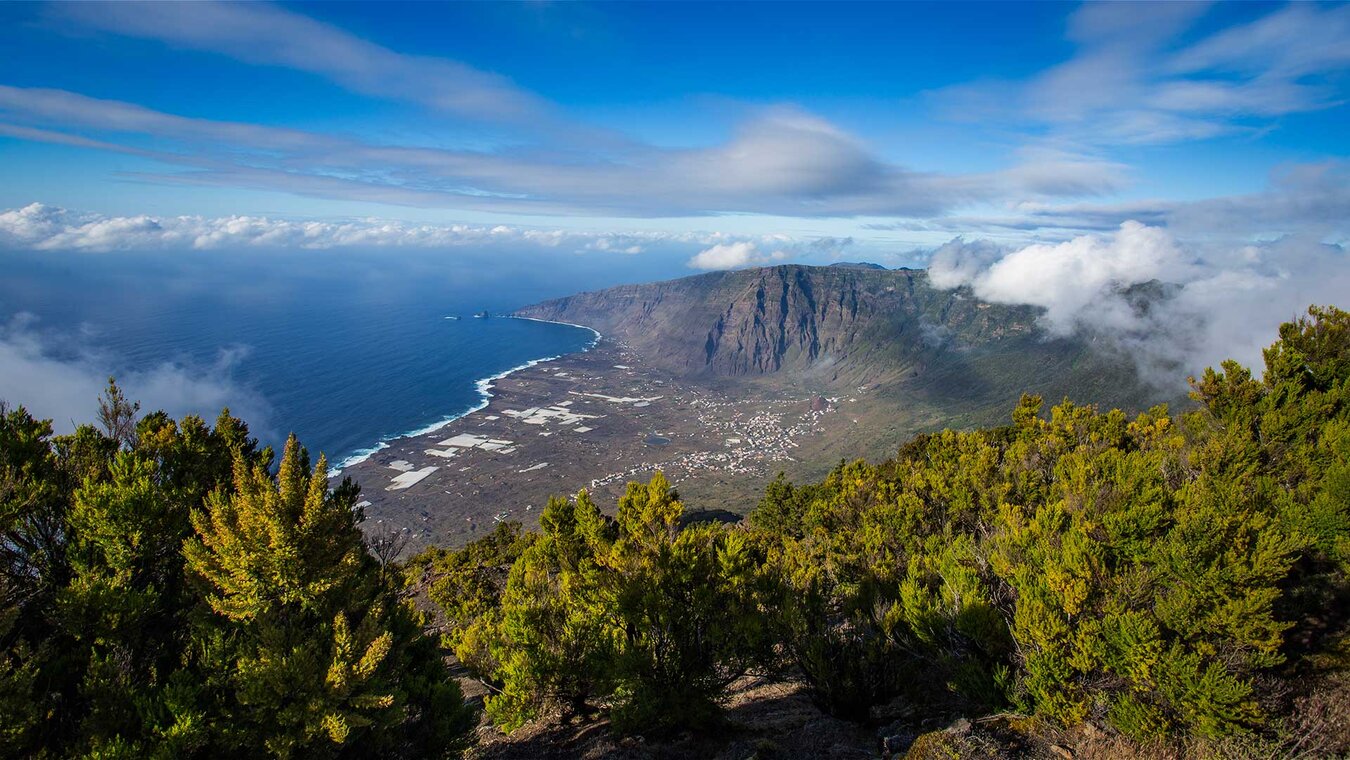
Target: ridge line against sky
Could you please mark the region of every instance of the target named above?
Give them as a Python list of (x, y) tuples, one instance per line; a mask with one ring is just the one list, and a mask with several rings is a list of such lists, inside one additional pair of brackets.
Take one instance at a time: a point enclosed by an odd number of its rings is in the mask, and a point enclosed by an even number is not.
[[(629, 53), (655, 31), (692, 35), (659, 6), (474, 7), (398, 6), (398, 14), (342, 6), (205, 3), (4, 5), (5, 41), (24, 65), (0, 77), (0, 156), (8, 166), (0, 206), (21, 209), (36, 201), (114, 216), (258, 214), (301, 219), (379, 217), (408, 221), (680, 232), (715, 227), (728, 235), (857, 238), (860, 244), (936, 246), (958, 233), (1015, 241), (1062, 240), (1134, 219), (1204, 237), (1308, 235), (1339, 243), (1350, 207), (1344, 145), (1350, 4), (1208, 6), (1204, 4), (1038, 6), (1009, 31), (1038, 43), (1006, 60), (981, 49), (981, 30), (939, 6), (830, 6), (841, 35), (876, 26), (883, 13), (932, 34), (964, 23), (970, 42), (952, 38), (942, 61), (906, 53), (908, 26), (899, 25), (827, 50), (801, 49), (797, 63), (820, 62), (814, 83), (784, 63), (774, 39), (810, 41), (802, 6), (732, 6), (712, 20), (707, 7), (689, 6), (687, 26), (755, 20), (772, 26), (747, 31), (745, 56), (702, 50), (725, 66), (722, 80), (694, 77), (677, 61), (658, 71), (659, 57), (629, 64), (651, 76), (651, 97), (626, 100), (619, 82), (611, 101), (519, 82), (546, 82), (549, 60), (528, 54), (527, 43), (562, 27), (581, 30), (555, 46), (582, 59), (623, 43), (585, 41), (596, 29), (626, 34)], [(476, 31), (503, 30), (520, 38), (501, 42), (519, 55), (494, 58), (472, 40)], [(446, 15), (447, 35), (420, 36), (393, 16)], [(863, 75), (884, 83), (888, 71), (898, 83), (884, 96), (835, 94)], [(997, 4), (957, 8), (966, 19), (1000, 12)], [(619, 73), (592, 67), (597, 89)], [(78, 64), (105, 62), (104, 74)], [(771, 65), (755, 55), (779, 52)]]

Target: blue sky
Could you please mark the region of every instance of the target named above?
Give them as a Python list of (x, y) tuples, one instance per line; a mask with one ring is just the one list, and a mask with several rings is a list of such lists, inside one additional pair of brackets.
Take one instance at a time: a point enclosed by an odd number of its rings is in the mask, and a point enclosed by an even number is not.
[[(537, 241), (548, 231), (575, 248), (638, 254), (659, 244), (689, 247), (692, 267), (860, 257), (909, 264), (958, 235), (1016, 247), (1108, 233), (1130, 219), (1165, 228), (1183, 239), (1259, 241), (1297, 235), (1339, 245), (1346, 236), (1350, 7), (1344, 4), (760, 3), (136, 4), (0, 4), (0, 210), (0, 236), (12, 245), (103, 248), (202, 244), (201, 240), (283, 240), (321, 246), (360, 219), (362, 241), (402, 245), (495, 235)], [(243, 239), (223, 219), (254, 217)]]

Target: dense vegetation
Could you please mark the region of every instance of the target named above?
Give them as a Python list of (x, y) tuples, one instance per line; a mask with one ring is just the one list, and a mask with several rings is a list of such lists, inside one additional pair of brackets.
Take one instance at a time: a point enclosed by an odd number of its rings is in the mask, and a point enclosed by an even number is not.
[(136, 410), (111, 382), (101, 405), (101, 429), (83, 425), (73, 435), (52, 437), (50, 423), (34, 420), (25, 410), (0, 408), (0, 748), (0, 756), (175, 757), (198, 756), (428, 756), (453, 752), (471, 716), (422, 622), (364, 548), (355, 486), (346, 481), (330, 492), (323, 458), (314, 467), (292, 437), (273, 473), (273, 451), (258, 448), (245, 425), (225, 412), (212, 428), (194, 416), (176, 422), (159, 412), (135, 421)]
[(881, 705), (903, 699), (921, 711), (974, 714), (1011, 709), (1064, 725), (1098, 720), (1135, 739), (1212, 738), (1267, 730), (1287, 711), (1292, 681), (1325, 661), (1342, 668), (1350, 563), (1350, 314), (1313, 308), (1309, 317), (1283, 326), (1260, 381), (1231, 361), (1191, 382), (1199, 409), (1176, 417), (1162, 406), (1132, 418), (1066, 402), (1043, 414), (1041, 399), (1024, 396), (1007, 427), (921, 436), (885, 464), (843, 463), (822, 483), (800, 486), (776, 480), (745, 524), (680, 526), (682, 507), (662, 476), (629, 489), (611, 520), (584, 493), (548, 504), (537, 535), (508, 526), (460, 551), (431, 550), (411, 562), (410, 575), (432, 581), (430, 596), (445, 611), (448, 643), (491, 686), (487, 714), (508, 732), (548, 709), (608, 709), (619, 727), (658, 729), (716, 720), (716, 703), (734, 677), (756, 670), (804, 680), (822, 710), (863, 722)]
[[(611, 518), (586, 493), (550, 500), (535, 533), (511, 523), (460, 550), (428, 550), (392, 574), (361, 539), (357, 488), (346, 480), (331, 490), (325, 467), (291, 439), (278, 460), (226, 412), (211, 427), (196, 417), (143, 416), (110, 382), (97, 426), (60, 437), (21, 408), (0, 411), (0, 757), (435, 756), (458, 752), (472, 717), (443, 659), (447, 648), (489, 687), (486, 715), (506, 732), (553, 713), (606, 714), (623, 731), (654, 733), (717, 724), (728, 686), (750, 672), (801, 681), (823, 711), (866, 723), (884, 706), (903, 703), (921, 718), (1012, 710), (1055, 725), (1104, 724), (1135, 740), (1207, 740), (1248, 733), (1283, 746), (1293, 697), (1321, 674), (1345, 671), (1350, 589), (1350, 313), (1313, 308), (1309, 317), (1283, 326), (1260, 379), (1231, 362), (1192, 381), (1197, 409), (1176, 417), (1160, 406), (1134, 418), (1064, 402), (1044, 415), (1040, 398), (1024, 397), (1005, 428), (922, 435), (884, 464), (842, 463), (821, 483), (796, 486), (779, 478), (744, 524), (692, 523), (664, 477), (629, 486)], [(408, 595), (423, 589), (442, 617), (443, 642), (432, 639)]]

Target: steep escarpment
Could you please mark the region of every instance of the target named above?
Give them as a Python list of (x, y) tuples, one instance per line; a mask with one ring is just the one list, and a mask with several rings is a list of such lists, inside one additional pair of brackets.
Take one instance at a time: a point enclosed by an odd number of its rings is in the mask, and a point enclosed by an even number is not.
[[(1136, 381), (1132, 363), (1088, 338), (1051, 336), (1038, 327), (1036, 308), (984, 303), (966, 289), (944, 290), (931, 286), (923, 270), (788, 265), (699, 275), (671, 281), (623, 286), (548, 301), (518, 310), (517, 315), (587, 325), (630, 346), (653, 365), (683, 378), (713, 380), (744, 379), (823, 390), (872, 389), (878, 399), (900, 404), (933, 424), (991, 424), (1001, 419), (1023, 391), (1126, 408), (1142, 408), (1162, 399), (1158, 391)], [(909, 427), (885, 435), (885, 441), (914, 431)]]
[(1034, 309), (980, 303), (966, 291), (933, 289), (922, 270), (886, 270), (857, 267), (780, 266), (767, 268), (707, 274), (673, 281), (625, 286), (544, 302), (518, 311), (518, 315), (589, 325), (630, 345), (656, 364), (679, 374), (737, 377), (788, 372), (826, 382), (876, 382), (925, 365), (942, 352), (967, 353), (993, 347), (1009, 348), (1036, 334)]

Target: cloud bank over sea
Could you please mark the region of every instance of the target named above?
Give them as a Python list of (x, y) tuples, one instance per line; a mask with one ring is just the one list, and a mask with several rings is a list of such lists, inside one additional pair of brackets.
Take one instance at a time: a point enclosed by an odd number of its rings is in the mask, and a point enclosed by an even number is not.
[[(827, 254), (841, 251), (851, 245), (853, 240), (824, 237), (798, 239), (782, 234), (748, 236), (719, 232), (678, 232), (656, 231), (615, 232), (544, 229), (515, 225), (420, 224), (373, 218), (339, 221), (301, 221), (259, 216), (107, 216), (33, 203), (24, 207), (0, 211), (0, 249), (104, 252), (256, 249), (260, 248), (313, 250), (406, 248), (411, 249), (485, 248), (506, 245), (569, 251), (638, 255), (655, 245), (678, 245), (736, 252), (730, 256), (696, 256), (689, 263), (696, 268), (728, 268), (763, 261), (784, 259), (804, 253)], [(758, 254), (759, 249), (772, 247), (774, 253)]]
[(132, 370), (124, 370), (122, 359), (98, 347), (90, 336), (43, 329), (33, 314), (19, 313), (0, 326), (0, 400), (23, 404), (35, 417), (51, 419), (56, 433), (71, 433), (76, 425), (96, 419), (97, 399), (106, 386), (109, 377), (114, 375), (129, 398), (144, 401), (144, 411), (163, 410), (176, 418), (193, 413), (211, 421), (225, 406), (252, 426), (253, 434), (276, 438), (271, 428), (272, 407), (257, 391), (233, 379), (234, 370), (250, 351), (245, 345), (220, 349), (213, 363), (201, 365), (183, 361), (165, 361)]

